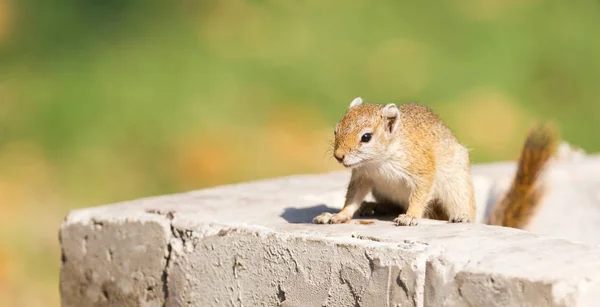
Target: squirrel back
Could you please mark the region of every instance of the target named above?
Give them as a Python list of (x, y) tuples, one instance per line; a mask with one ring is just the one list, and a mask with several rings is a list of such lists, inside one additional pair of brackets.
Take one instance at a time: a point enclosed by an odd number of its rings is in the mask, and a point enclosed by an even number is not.
[(528, 134), (519, 159), (516, 174), (510, 187), (506, 193), (496, 202), (488, 219), (487, 224), (523, 229), (530, 221), (537, 211), (541, 202), (544, 192), (544, 187), (539, 181), (540, 176), (548, 162), (555, 153), (558, 145), (558, 136), (554, 129), (546, 125), (539, 125), (530, 130)]

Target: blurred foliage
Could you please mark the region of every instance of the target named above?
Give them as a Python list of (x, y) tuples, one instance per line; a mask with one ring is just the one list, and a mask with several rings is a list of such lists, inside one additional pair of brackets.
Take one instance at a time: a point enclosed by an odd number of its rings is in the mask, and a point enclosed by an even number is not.
[(327, 152), (333, 126), (353, 98), (359, 95), (369, 102), (419, 102), (433, 107), (472, 151), (475, 163), (516, 157), (527, 128), (536, 120), (554, 120), (566, 140), (592, 152), (600, 149), (600, 143), (593, 132), (600, 117), (600, 60), (600, 5), (598, 1), (521, 0), (389, 1), (369, 1), (199, 0), (161, 1), (151, 0), (0, 0), (0, 233), (0, 299), (6, 306), (58, 306), (59, 251), (57, 233), (60, 222), (69, 209), (271, 176), (339, 169)]

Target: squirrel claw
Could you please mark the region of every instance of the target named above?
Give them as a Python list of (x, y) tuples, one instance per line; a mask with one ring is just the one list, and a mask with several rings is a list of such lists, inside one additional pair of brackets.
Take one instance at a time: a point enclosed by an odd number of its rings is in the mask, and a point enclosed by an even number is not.
[(324, 212), (313, 219), (313, 223), (320, 224), (334, 224), (345, 223), (350, 222), (351, 218), (345, 215), (341, 214), (333, 214), (328, 212)]
[(418, 225), (418, 220), (416, 217), (406, 214), (402, 214), (395, 218), (394, 221), (395, 225), (398, 226), (414, 226)]
[(469, 216), (465, 214), (460, 214), (462, 215), (456, 215), (451, 217), (449, 221), (451, 223), (470, 223), (472, 222), (470, 217)]
[(331, 218), (329, 222), (331, 224), (333, 224), (348, 223), (351, 219), (352, 218), (348, 216), (343, 214), (337, 213), (339, 214), (334, 214)]
[(328, 212), (325, 212), (313, 218), (312, 222), (316, 224), (328, 224), (331, 219), (331, 217), (334, 215)]

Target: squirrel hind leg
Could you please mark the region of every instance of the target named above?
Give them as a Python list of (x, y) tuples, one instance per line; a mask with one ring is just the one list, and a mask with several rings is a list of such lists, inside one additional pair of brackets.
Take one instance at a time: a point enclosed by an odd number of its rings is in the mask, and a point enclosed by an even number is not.
[(426, 209), (425, 214), (424, 212), (424, 217), (428, 219), (441, 220), (449, 220), (450, 218), (444, 207), (442, 203), (439, 199), (435, 198), (430, 201), (430, 202)]
[[(475, 221), (475, 202), (472, 196), (469, 195), (465, 195), (465, 197), (456, 198), (445, 200), (444, 204), (445, 210), (447, 214), (448, 220), (452, 223), (471, 223)], [(462, 191), (466, 194), (471, 194), (465, 191)]]
[(468, 213), (462, 213), (459, 211), (451, 210), (447, 210), (444, 205), (439, 199), (434, 199), (427, 208), (427, 210), (424, 217), (430, 219), (438, 220), (443, 221), (448, 221), (451, 223), (469, 223), (473, 222), (473, 217)]
[(438, 200), (436, 204), (440, 207), (436, 210), (442, 210), (445, 212), (444, 219), (449, 221), (452, 223), (470, 223), (475, 221), (476, 207), (473, 186), (470, 176), (466, 173), (461, 176), (456, 176), (439, 188), (437, 198)]
[(449, 222), (452, 223), (472, 223), (474, 222), (472, 218), (469, 215), (465, 214), (460, 214), (462, 215), (457, 215), (450, 217)]

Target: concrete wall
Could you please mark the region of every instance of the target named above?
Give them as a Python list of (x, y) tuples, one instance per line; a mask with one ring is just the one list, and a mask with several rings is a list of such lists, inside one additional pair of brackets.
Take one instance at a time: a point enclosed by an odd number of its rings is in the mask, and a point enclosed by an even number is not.
[[(349, 177), (347, 172), (289, 177), (247, 183), (73, 211), (66, 217), (60, 231), (63, 254), (60, 285), (63, 306), (596, 306), (600, 300), (600, 248), (597, 227), (600, 216), (596, 186), (600, 183), (600, 159), (593, 157), (561, 161), (548, 172), (548, 181), (555, 187), (546, 199), (541, 213), (527, 231), (476, 224), (449, 224), (439, 221), (423, 221), (418, 227), (394, 227), (389, 218), (355, 220), (345, 225), (314, 225), (309, 222), (316, 215), (324, 211), (334, 212), (342, 206), (344, 189)], [(511, 178), (515, 166), (508, 163), (475, 166), (474, 175), (480, 220), (484, 218), (488, 206)]]

